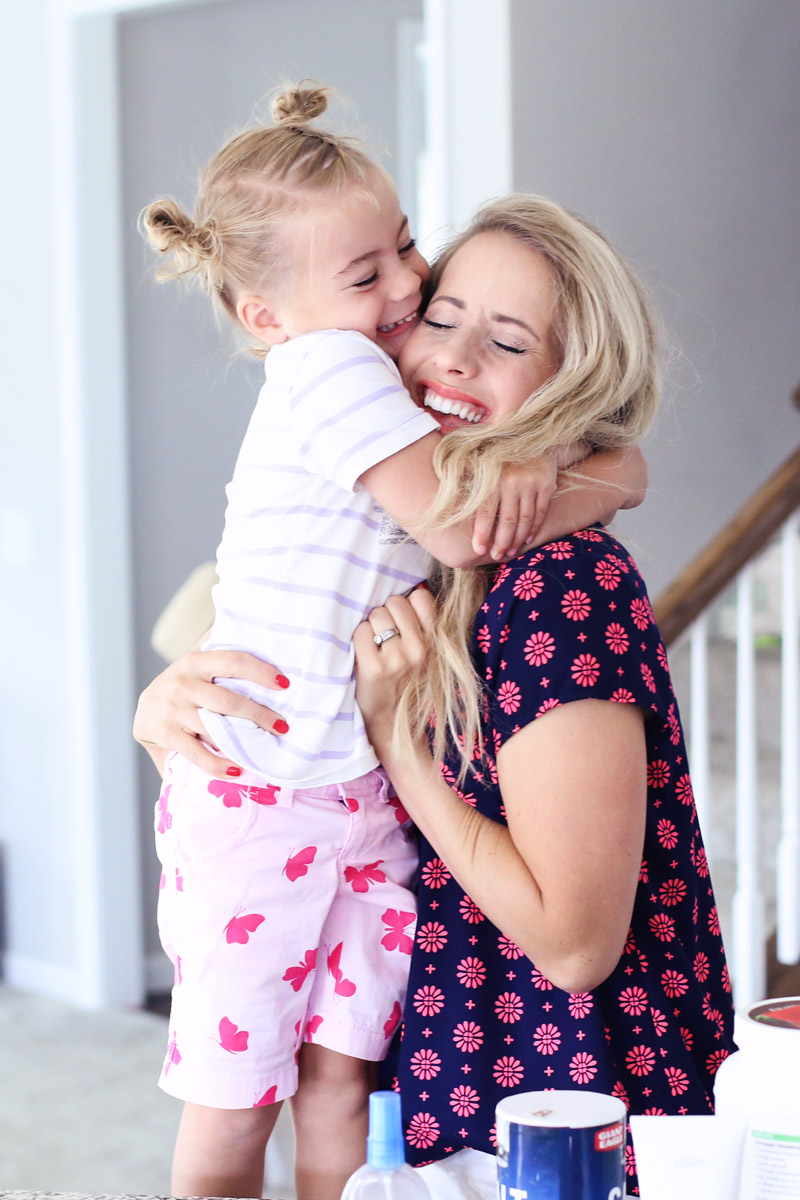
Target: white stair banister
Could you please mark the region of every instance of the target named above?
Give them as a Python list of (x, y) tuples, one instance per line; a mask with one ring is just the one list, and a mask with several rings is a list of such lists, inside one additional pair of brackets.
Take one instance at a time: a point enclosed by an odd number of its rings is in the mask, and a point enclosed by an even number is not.
[(710, 809), (710, 754), (708, 648), (708, 621), (705, 612), (692, 624), (690, 639), (691, 669), (690, 682), (690, 757), (692, 785), (707, 858), (711, 863), (713, 844), (713, 834)]
[(733, 970), (736, 1005), (740, 1008), (764, 997), (766, 986), (764, 942), (764, 901), (759, 886), (758, 849), (756, 703), (755, 682), (755, 653), (753, 611), (753, 568), (749, 565), (742, 569), (738, 579), (737, 594), (736, 843), (737, 882), (733, 900)]
[(800, 960), (800, 656), (798, 606), (798, 578), (797, 547), (800, 534), (800, 513), (795, 512), (785, 523), (782, 530), (782, 644), (781, 667), (781, 832), (777, 860), (777, 933), (776, 956), (780, 963), (793, 964)]

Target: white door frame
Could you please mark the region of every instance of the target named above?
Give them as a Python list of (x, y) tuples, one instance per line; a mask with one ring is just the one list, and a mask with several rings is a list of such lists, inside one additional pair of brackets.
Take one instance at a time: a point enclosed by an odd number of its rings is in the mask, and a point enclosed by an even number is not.
[[(144, 964), (135, 748), (129, 732), (134, 689), (132, 575), (130, 546), (118, 63), (118, 26), (121, 16), (146, 9), (192, 7), (226, 0), (51, 0), (50, 13), (53, 91), (55, 276), (58, 381), (63, 473), (63, 531), (66, 565), (65, 602), (68, 636), (70, 784), (65, 793), (75, 834), (73, 854), (77, 896), (76, 963), (57, 988), (65, 999), (90, 1007), (143, 1002)], [(509, 0), (425, 0), (429, 151), (420, 195), (437, 198), (426, 223), (447, 226), (462, 221), (478, 201), (511, 188)], [(486, 124), (488, 104), (494, 137), (485, 145), (475, 146), (475, 121)]]
[(66, 712), (71, 760), (65, 777), (64, 802), (69, 805), (73, 842), (69, 849), (76, 898), (75, 951), (72, 968), (49, 977), (14, 980), (86, 1007), (142, 1003), (144, 996), (141, 884), (135, 748), (130, 735), (131, 706), (134, 695), (132, 581), (130, 545), (119, 124), (118, 21), (123, 14), (146, 8), (174, 7), (172, 0), (52, 0), (49, 13), (52, 84), (54, 270), (57, 385), (61, 427), (62, 503), (69, 705)]

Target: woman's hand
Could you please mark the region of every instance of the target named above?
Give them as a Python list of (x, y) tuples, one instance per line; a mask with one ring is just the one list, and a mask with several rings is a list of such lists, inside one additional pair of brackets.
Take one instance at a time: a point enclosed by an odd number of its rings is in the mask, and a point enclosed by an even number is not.
[[(401, 694), (410, 677), (423, 666), (427, 653), (427, 643), (433, 620), (434, 600), (427, 588), (422, 585), (407, 596), (390, 596), (385, 606), (372, 610), (368, 619), (356, 628), (353, 639), (356, 662), (356, 697), (364, 719), (369, 739), (379, 757), (386, 767), (390, 757), (395, 713)], [(379, 645), (375, 644), (374, 637), (394, 630), (398, 631)]]
[(135, 739), (144, 746), (161, 771), (168, 751), (178, 751), (191, 762), (213, 776), (223, 778), (238, 772), (238, 768), (229, 760), (213, 753), (208, 747), (214, 748), (197, 711), (202, 707), (221, 714), (247, 718), (271, 733), (280, 714), (214, 682), (215, 678), (241, 678), (277, 691), (289, 686), (276, 668), (244, 652), (219, 650), (208, 652), (190, 651), (166, 668), (141, 694), (134, 719), (133, 732)]

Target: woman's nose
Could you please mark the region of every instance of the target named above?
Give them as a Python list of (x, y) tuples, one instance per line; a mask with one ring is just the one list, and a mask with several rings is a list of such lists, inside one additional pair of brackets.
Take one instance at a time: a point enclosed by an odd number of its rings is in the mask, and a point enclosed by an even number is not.
[(477, 370), (477, 351), (476, 340), (469, 330), (453, 329), (448, 335), (436, 348), (434, 356), (437, 366), (444, 372), (464, 378), (472, 378)]

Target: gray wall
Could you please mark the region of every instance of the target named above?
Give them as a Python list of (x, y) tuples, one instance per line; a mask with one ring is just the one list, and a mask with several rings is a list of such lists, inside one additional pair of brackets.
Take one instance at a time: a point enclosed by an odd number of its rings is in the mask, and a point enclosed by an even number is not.
[(671, 0), (648, 4), (635, 0), (534, 0), (512, 0), (514, 151), (515, 187), (548, 193), (596, 222), (644, 273), (654, 287), (679, 352), (673, 359), (668, 403), (647, 451), (652, 483), (647, 503), (620, 523), (631, 536), (652, 593), (663, 587), (800, 440), (800, 421), (788, 398), (800, 379), (798, 320), (800, 313), (800, 139), (796, 136), (800, 105), (800, 7), (795, 0)]
[[(136, 215), (146, 202), (169, 192), (190, 209), (197, 173), (229, 133), (249, 121), (255, 103), (279, 82), (308, 76), (334, 86), (352, 101), (351, 111), (333, 110), (332, 121), (337, 128), (363, 130), (374, 148), (388, 151), (387, 165), (391, 171), (397, 138), (396, 26), (399, 19), (421, 16), (421, 0), (347, 0), (347, 4), (318, 0), (232, 0), (223, 6), (128, 17), (122, 25), (121, 45), (126, 226), (130, 232), (128, 245), (131, 465), (139, 686), (144, 686), (163, 665), (149, 647), (150, 631), (160, 610), (195, 565), (213, 557), (222, 527), (225, 488), (260, 382), (262, 367), (234, 353), (235, 345), (227, 326), (217, 327), (205, 296), (188, 294), (177, 284), (155, 286), (150, 275), (151, 257), (135, 232)], [(148, 954), (159, 952), (154, 915), (158, 876), (151, 829), (157, 778), (145, 755), (140, 770)]]

